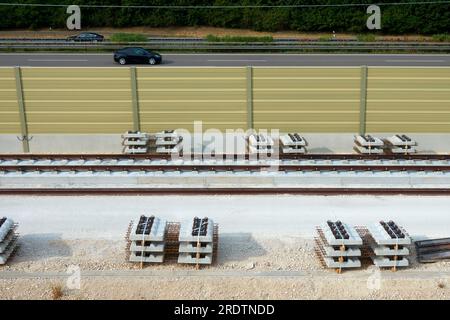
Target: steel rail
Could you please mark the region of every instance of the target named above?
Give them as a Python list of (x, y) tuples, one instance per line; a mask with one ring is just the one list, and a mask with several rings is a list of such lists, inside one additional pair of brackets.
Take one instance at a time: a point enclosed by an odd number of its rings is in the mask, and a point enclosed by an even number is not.
[[(257, 164), (253, 165), (222, 165), (200, 164), (193, 165), (189, 164), (173, 165), (156, 165), (152, 164), (144, 165), (105, 165), (101, 164), (97, 165), (63, 165), (25, 165), (21, 164), (19, 165), (0, 165), (0, 172), (28, 172), (32, 171), (47, 172), (56, 171), (56, 172), (79, 171), (93, 171), (97, 172), (104, 171), (119, 172), (162, 171), (204, 171), (208, 172), (227, 171), (241, 171), (245, 172), (266, 171), (271, 171), (272, 166), (268, 164), (264, 165)], [(298, 171), (372, 171), (405, 171), (434, 172), (450, 172), (450, 165), (437, 166), (433, 165), (426, 166), (422, 165), (322, 165), (278, 165), (275, 171), (293, 172)]]
[(193, 154), (183, 154), (174, 156), (167, 154), (152, 153), (131, 155), (129, 154), (107, 153), (103, 154), (69, 154), (34, 154), (30, 153), (24, 154), (14, 154), (0, 154), (0, 161), (13, 160), (70, 160), (77, 159), (81, 160), (90, 159), (99, 160), (103, 159), (108, 160), (134, 159), (139, 160), (163, 160), (161, 159), (184, 160), (186, 159), (191, 160), (244, 160), (254, 159), (269, 160), (325, 160), (380, 160), (417, 161), (422, 160), (437, 161), (441, 160), (446, 161), (450, 161), (450, 154), (413, 154), (409, 155), (399, 154), (368, 155), (358, 154), (303, 154), (299, 155), (291, 154), (280, 154), (278, 158), (265, 157), (263, 156), (257, 157), (247, 154), (215, 154), (211, 155)]
[(52, 196), (68, 196), (91, 195), (214, 195), (218, 194), (239, 195), (287, 194), (300, 195), (343, 195), (347, 194), (352, 195), (396, 195), (415, 196), (419, 195), (440, 196), (446, 196), (450, 195), (450, 188), (125, 188), (119, 188), (115, 187), (113, 188), (0, 188), (0, 195), (29, 195)]

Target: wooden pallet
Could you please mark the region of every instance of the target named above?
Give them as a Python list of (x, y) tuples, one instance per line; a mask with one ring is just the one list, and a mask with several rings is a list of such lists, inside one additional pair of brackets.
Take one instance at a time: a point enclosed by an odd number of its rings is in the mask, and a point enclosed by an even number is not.
[(131, 220), (128, 226), (127, 231), (125, 237), (126, 244), (125, 247), (125, 261), (129, 261), (131, 253), (130, 251), (131, 243), (130, 236), (131, 232), (134, 222), (135, 221)]

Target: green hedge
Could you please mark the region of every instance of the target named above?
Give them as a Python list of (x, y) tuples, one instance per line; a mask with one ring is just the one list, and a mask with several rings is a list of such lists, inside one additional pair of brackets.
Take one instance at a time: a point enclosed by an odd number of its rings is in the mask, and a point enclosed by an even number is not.
[(262, 37), (254, 36), (216, 36), (209, 34), (206, 38), (207, 41), (212, 42), (262, 42), (266, 43), (273, 42), (273, 37), (269, 36), (260, 36)]
[(148, 40), (147, 36), (141, 34), (123, 33), (115, 33), (110, 37), (110, 41), (115, 42), (144, 42), (148, 41)]
[(437, 34), (432, 36), (433, 41), (442, 42), (450, 42), (450, 34), (444, 33), (446, 34)]
[(376, 40), (376, 36), (372, 34), (361, 34), (357, 35), (357, 40), (363, 42), (375, 42)]

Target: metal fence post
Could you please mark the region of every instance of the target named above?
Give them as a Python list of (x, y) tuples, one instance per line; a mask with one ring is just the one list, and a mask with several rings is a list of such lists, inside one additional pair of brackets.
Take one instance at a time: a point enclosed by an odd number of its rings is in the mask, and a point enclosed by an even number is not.
[(25, 106), (23, 94), (23, 89), (22, 82), (21, 71), (20, 67), (15, 67), (16, 92), (19, 110), (19, 114), (21, 129), (21, 136), (20, 140), (22, 141), (23, 151), (25, 154), (30, 152), (29, 144), (28, 129), (26, 115), (25, 110)]
[(130, 66), (131, 84), (132, 105), (133, 113), (133, 127), (135, 131), (140, 131), (140, 127), (139, 106), (138, 89), (137, 82), (136, 67), (132, 66), (131, 68)]
[(253, 70), (251, 66), (248, 66), (246, 71), (247, 71), (246, 79), (247, 83), (247, 129), (253, 129)]
[(359, 130), (359, 134), (361, 135), (365, 135), (366, 131), (366, 120), (367, 98), (367, 87), (368, 67), (366, 66), (361, 66), (360, 90), (360, 111)]

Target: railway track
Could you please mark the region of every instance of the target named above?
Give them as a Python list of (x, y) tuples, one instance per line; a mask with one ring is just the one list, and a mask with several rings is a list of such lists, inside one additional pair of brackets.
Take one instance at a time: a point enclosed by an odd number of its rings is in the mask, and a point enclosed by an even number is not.
[(160, 171), (194, 171), (213, 172), (232, 171), (243, 172), (268, 171), (272, 170), (289, 172), (294, 171), (411, 171), (444, 172), (450, 171), (450, 156), (444, 155), (415, 155), (403, 156), (383, 155), (379, 156), (343, 155), (283, 155), (278, 159), (254, 159), (246, 155), (218, 155), (211, 157), (200, 157), (192, 155), (188, 157), (172, 158), (167, 155), (150, 154), (146, 155), (89, 155), (0, 155), (0, 172), (49, 172), (53, 171), (60, 172), (99, 171), (121, 172)]
[[(279, 160), (290, 160), (294, 159), (305, 160), (379, 160), (416, 161), (423, 160), (434, 161), (439, 160), (450, 161), (450, 154), (412, 154), (408, 155), (396, 154), (384, 154), (380, 155), (376, 154), (371, 155), (357, 154), (353, 153), (349, 154), (286, 154), (280, 153)], [(83, 154), (79, 153), (75, 154), (33, 154), (29, 153), (23, 154), (14, 154), (0, 154), (0, 161), (13, 160), (39, 160), (78, 159), (131, 159), (136, 160), (149, 159), (153, 160), (162, 159), (172, 159), (172, 155), (153, 153), (131, 155), (127, 154)], [(192, 155), (180, 154), (179, 159), (236, 159), (250, 159), (250, 154), (218, 154), (206, 155), (190, 154)]]
[(0, 155), (0, 194), (9, 195), (35, 194), (42, 195), (77, 195), (92, 194), (124, 195), (201, 194), (314, 194), (319, 195), (364, 194), (390, 195), (394, 194), (411, 195), (450, 195), (450, 155), (379, 155), (335, 154), (281, 155), (279, 159), (254, 159), (248, 155), (216, 155), (212, 157), (204, 157), (196, 155), (174, 158), (168, 155), (153, 154), (137, 155), (107, 154), (69, 154), (49, 155), (23, 154), (15, 155)]
[(151, 164), (145, 165), (141, 164), (123, 165), (95, 165), (91, 164), (69, 165), (37, 165), (0, 165), (0, 172), (28, 172), (32, 171), (45, 172), (78, 172), (82, 171), (89, 172), (120, 172), (163, 171), (171, 172), (178, 171), (191, 171), (214, 172), (230, 171), (241, 172), (247, 172), (270, 171), (274, 169), (277, 171), (291, 172), (300, 171), (398, 171), (419, 171), (450, 172), (450, 165), (353, 165), (324, 165), (312, 164), (310, 165), (282, 164), (278, 166), (261, 164), (234, 165), (189, 164), (179, 164), (181, 165), (169, 164), (165, 165), (159, 164)]

